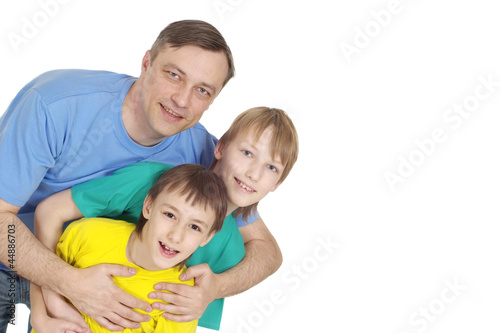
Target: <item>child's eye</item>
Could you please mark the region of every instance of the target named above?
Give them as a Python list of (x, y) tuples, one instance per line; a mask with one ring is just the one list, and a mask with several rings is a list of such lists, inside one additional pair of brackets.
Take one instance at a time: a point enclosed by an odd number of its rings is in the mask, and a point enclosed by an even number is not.
[(167, 218), (175, 219), (175, 215), (174, 215), (171, 213), (167, 212), (166, 214), (165, 212), (165, 216), (169, 217)]
[(268, 167), (271, 171), (276, 172), (279, 170), (274, 166), (272, 165), (268, 165)]
[(190, 225), (190, 229), (191, 228), (196, 231), (201, 231), (201, 230), (198, 226), (193, 224), (194, 225)]
[(243, 152), (243, 154), (249, 157), (253, 156), (252, 155), (252, 153), (246, 150), (241, 151)]

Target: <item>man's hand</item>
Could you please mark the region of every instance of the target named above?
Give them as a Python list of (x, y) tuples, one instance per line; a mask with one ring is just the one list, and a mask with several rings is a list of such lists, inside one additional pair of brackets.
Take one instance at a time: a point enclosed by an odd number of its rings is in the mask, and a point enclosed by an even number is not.
[(191, 286), (183, 284), (169, 283), (159, 283), (154, 286), (156, 290), (170, 291), (172, 293), (158, 291), (150, 293), (149, 297), (153, 299), (160, 299), (171, 304), (166, 304), (158, 302), (152, 304), (153, 308), (165, 311), (163, 315), (166, 319), (178, 322), (189, 322), (200, 318), (203, 314), (210, 302), (217, 298), (217, 275), (213, 273), (207, 264), (201, 264), (190, 267), (181, 275), (180, 280), (185, 281), (195, 278), (195, 285)]
[(126, 328), (140, 328), (139, 322), (150, 321), (150, 316), (134, 311), (133, 308), (141, 309), (147, 312), (152, 312), (151, 305), (130, 295), (115, 285), (112, 276), (130, 277), (136, 273), (135, 269), (119, 265), (109, 264), (101, 264), (94, 266), (77, 270), (73, 281), (69, 281), (68, 285), (61, 288), (66, 296), (73, 304), (77, 309), (93, 318), (98, 323), (103, 327), (113, 331), (120, 331)]

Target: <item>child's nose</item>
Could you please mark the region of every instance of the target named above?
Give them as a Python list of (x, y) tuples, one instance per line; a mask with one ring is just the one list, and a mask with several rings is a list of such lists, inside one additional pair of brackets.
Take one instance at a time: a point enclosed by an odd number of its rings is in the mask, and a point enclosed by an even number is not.
[(183, 230), (184, 230), (182, 227), (178, 226), (174, 227), (169, 231), (169, 232), (167, 236), (172, 242), (179, 243), (182, 241), (183, 235), (184, 234)]
[(248, 178), (254, 181), (258, 181), (260, 178), (261, 172), (260, 168), (256, 165), (254, 165), (252, 164), (248, 169), (246, 175)]

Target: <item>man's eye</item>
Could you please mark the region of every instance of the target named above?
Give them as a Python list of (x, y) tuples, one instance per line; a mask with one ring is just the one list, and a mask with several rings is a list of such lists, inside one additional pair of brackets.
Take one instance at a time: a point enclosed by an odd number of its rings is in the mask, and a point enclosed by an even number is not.
[(202, 88), (197, 89), (200, 90), (198, 91), (204, 95), (209, 95), (209, 93), (206, 89)]
[(168, 73), (172, 78), (177, 79), (179, 78), (179, 75), (173, 72), (168, 72)]

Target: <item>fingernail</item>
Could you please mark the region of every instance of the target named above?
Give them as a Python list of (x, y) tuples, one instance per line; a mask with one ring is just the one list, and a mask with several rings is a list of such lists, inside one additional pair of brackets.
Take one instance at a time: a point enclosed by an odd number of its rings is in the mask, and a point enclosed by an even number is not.
[(129, 273), (134, 274), (136, 273), (136, 270), (133, 268), (129, 268)]
[(148, 313), (152, 311), (153, 310), (152, 307), (148, 307), (146, 310), (147, 313), (148, 311)]
[(151, 299), (156, 299), (156, 293), (152, 292), (154, 293), (150, 293), (148, 297)]

